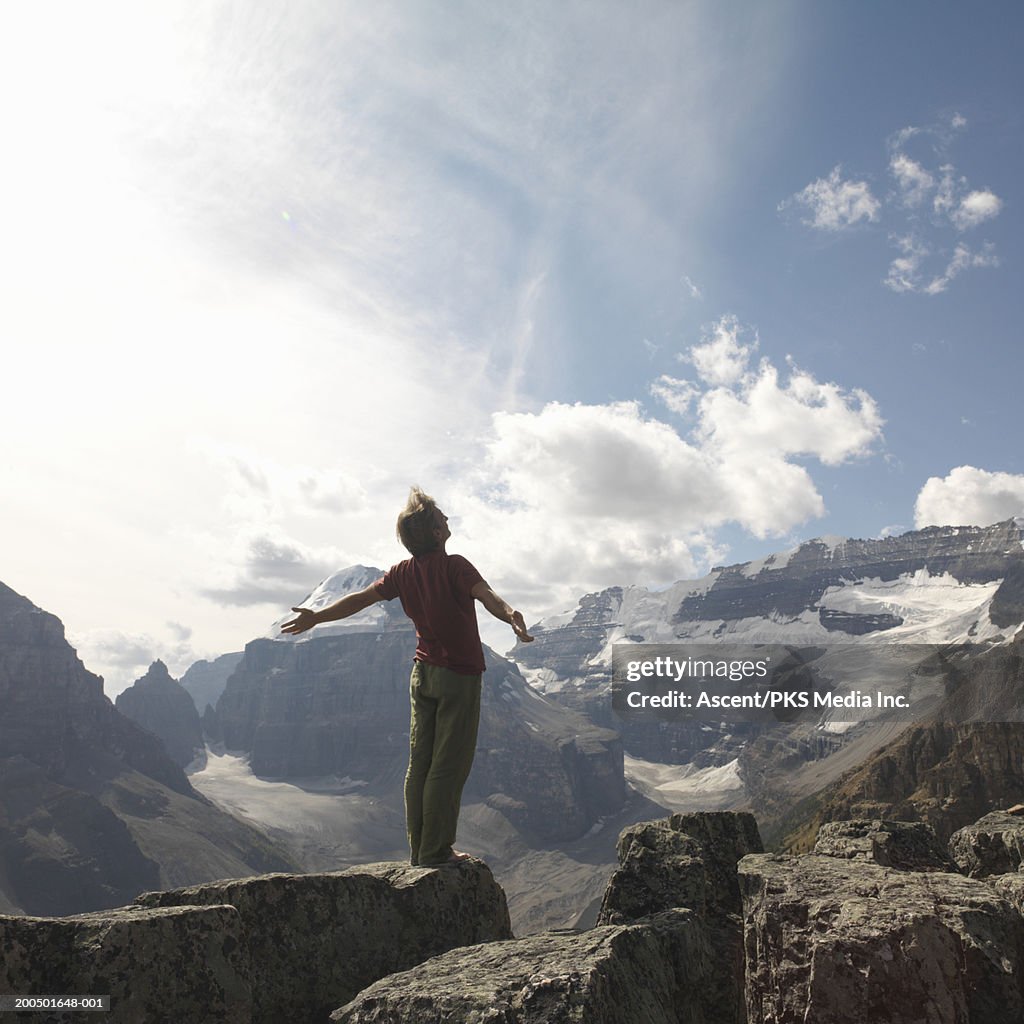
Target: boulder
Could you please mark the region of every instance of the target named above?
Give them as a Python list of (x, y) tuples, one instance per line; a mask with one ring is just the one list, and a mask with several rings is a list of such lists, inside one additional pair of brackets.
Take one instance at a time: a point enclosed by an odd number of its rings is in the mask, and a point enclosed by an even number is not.
[(146, 893), (135, 901), (145, 907), (228, 904), (238, 912), (253, 979), (253, 1024), (278, 1024), (282, 1021), (323, 1020), (334, 1009), (380, 978), (404, 970), (455, 947), (512, 938), (505, 896), (484, 863), (473, 860), (442, 868), (416, 868), (400, 863), (380, 863), (333, 873), (306, 875), (275, 874), (223, 881), (167, 892)]
[(743, 856), (763, 850), (756, 822), (752, 814), (729, 812), (697, 812), (672, 815), (669, 819), (638, 824), (622, 831), (617, 848), (619, 866), (610, 879), (598, 918), (598, 924), (620, 923), (676, 907), (686, 907), (703, 912), (706, 908), (719, 913), (738, 913), (741, 905), (735, 867)]
[(870, 1021), (904, 1024), (1016, 1024), (1024, 1018), (1022, 967), (1024, 963), (1024, 917), (988, 884), (953, 874), (900, 871), (875, 864), (824, 856), (751, 855), (740, 861), (739, 874), (745, 918), (746, 1002), (749, 1019), (764, 1024), (812, 1020), (816, 1024), (863, 1024)]
[(68, 1020), (101, 1019), (107, 1024), (181, 1024), (249, 1024), (252, 1008), (249, 963), (242, 944), (242, 924), (239, 913), (231, 906), (179, 907), (164, 909), (127, 908), (61, 918), (0, 917), (0, 993), (110, 996), (110, 1012), (93, 1014), (33, 1014), (25, 1019)]
[(1015, 906), (1020, 913), (1024, 914), (1024, 872), (1015, 872), (1003, 875), (989, 877), (986, 881), (1002, 896)]
[(756, 822), (750, 813), (701, 812), (673, 815), (669, 819), (635, 825), (623, 831), (618, 844), (619, 866), (608, 881), (597, 924), (615, 924), (647, 919), (651, 915), (683, 906), (696, 912), (710, 946), (715, 950), (714, 965), (703, 982), (708, 1006), (704, 1020), (733, 1024), (744, 1020), (742, 923), (739, 914), (741, 907), (736, 867), (742, 856), (763, 850)]
[(598, 925), (626, 923), (672, 908), (686, 907), (703, 914), (706, 904), (708, 881), (703, 854), (705, 849), (695, 838), (673, 830), (668, 820), (642, 823), (626, 828), (620, 835), (617, 847), (619, 866), (612, 875), (606, 888), (597, 920)]
[(592, 1024), (701, 1024), (708, 1020), (702, 1005), (707, 999), (704, 980), (714, 955), (699, 919), (689, 910), (672, 910), (635, 924), (599, 927), (585, 932), (548, 932), (518, 940), (453, 950), (413, 969), (375, 983), (331, 1015), (331, 1021), (353, 1024), (531, 1024), (582, 1021)]
[(955, 863), (941, 846), (933, 830), (923, 822), (888, 821), (879, 819), (858, 819), (856, 820), (827, 822), (821, 826), (813, 852), (818, 855), (874, 863), (903, 870), (954, 872), (958, 870)]
[(1020, 870), (1024, 855), (1024, 818), (1005, 812), (997, 811), (986, 815), (972, 825), (965, 827), (954, 833), (949, 842), (950, 853), (962, 872), (972, 878), (981, 878)]

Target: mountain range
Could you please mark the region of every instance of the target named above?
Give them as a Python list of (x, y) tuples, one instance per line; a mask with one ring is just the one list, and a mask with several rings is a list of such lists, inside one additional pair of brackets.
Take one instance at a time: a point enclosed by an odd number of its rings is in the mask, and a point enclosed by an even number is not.
[[(581, 597), (575, 608), (530, 626), (536, 640), (501, 657), (488, 649), (479, 750), (466, 795), (460, 842), (491, 860), (508, 893), (518, 929), (574, 923), (601, 890), (620, 827), (670, 810), (755, 809), (767, 839), (799, 847), (822, 821), (862, 814), (926, 819), (941, 836), (997, 807), (1024, 799), (1024, 658), (1024, 519), (985, 527), (936, 527), (878, 540), (820, 538), (754, 562), (714, 568), (706, 577), (655, 591), (639, 586), (614, 587)], [(407, 678), (415, 637), (399, 606), (385, 603), (296, 639), (280, 634), (280, 620), (241, 652), (195, 665), (185, 676), (216, 754), (210, 768), (186, 778), (180, 764), (197, 750), (195, 716), (163, 666), (154, 666), (124, 705), (156, 731), (183, 713), (163, 743), (115, 710), (64, 639), (60, 621), (0, 586), (0, 698), (11, 711), (0, 723), (0, 909), (44, 913), (111, 906), (137, 891), (296, 862), (311, 870), (402, 854), (401, 789), (408, 739)], [(610, 699), (614, 647), (649, 643), (770, 646), (822, 656), (840, 647), (866, 651), (914, 674), (933, 694), (926, 721), (888, 716), (854, 723), (834, 711), (795, 721), (709, 723), (616, 715)], [(316, 609), (379, 578), (376, 568), (355, 565), (328, 578), (302, 603)], [(183, 739), (176, 761), (166, 752), (175, 729)], [(315, 816), (330, 805), (334, 827)]]

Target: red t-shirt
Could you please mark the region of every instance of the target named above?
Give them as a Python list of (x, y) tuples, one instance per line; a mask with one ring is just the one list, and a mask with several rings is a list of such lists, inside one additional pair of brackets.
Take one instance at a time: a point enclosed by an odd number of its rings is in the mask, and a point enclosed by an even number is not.
[(384, 600), (400, 598), (403, 609), (416, 626), (418, 640), (415, 659), (463, 674), (476, 675), (486, 671), (476, 618), (475, 603), (471, 593), (474, 586), (484, 580), (473, 565), (462, 556), (437, 550), (405, 560), (391, 567), (375, 585)]

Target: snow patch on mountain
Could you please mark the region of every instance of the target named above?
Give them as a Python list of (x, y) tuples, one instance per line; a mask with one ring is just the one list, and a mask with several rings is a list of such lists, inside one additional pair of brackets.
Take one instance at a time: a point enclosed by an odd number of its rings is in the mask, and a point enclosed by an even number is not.
[(987, 611), (1002, 580), (979, 584), (962, 583), (949, 574), (931, 575), (925, 567), (912, 574), (905, 574), (892, 581), (871, 578), (849, 582), (827, 589), (819, 602), (820, 608), (860, 615), (894, 615), (904, 622), (879, 634), (848, 638), (843, 642), (957, 643), (978, 642), (998, 636), (1002, 631), (991, 622)]
[[(275, 621), (263, 637), (288, 642), (302, 642), (317, 636), (326, 636), (357, 632), (379, 632), (406, 620), (399, 605), (397, 618), (390, 602), (379, 602), (346, 619), (316, 626), (312, 630), (297, 636), (280, 633), (281, 625), (295, 616), (290, 611)], [(317, 611), (334, 603), (342, 597), (364, 589), (382, 577), (383, 573), (378, 568), (356, 565), (342, 569), (323, 580), (298, 606)]]

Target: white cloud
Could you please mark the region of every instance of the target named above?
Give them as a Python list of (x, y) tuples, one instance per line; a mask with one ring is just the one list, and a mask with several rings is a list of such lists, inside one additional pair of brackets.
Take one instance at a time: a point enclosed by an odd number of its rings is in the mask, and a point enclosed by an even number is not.
[[(625, 582), (668, 582), (723, 554), (714, 537), (716, 529), (731, 521), (758, 537), (783, 534), (807, 519), (824, 514), (824, 503), (807, 468), (792, 459), (805, 456), (832, 466), (868, 454), (881, 435), (882, 422), (875, 403), (863, 391), (846, 391), (796, 368), (784, 382), (768, 360), (742, 374), (735, 362), (712, 361), (719, 371), (704, 377), (703, 387), (663, 376), (651, 389), (662, 399), (685, 401), (701, 391), (693, 433), (684, 435), (662, 420), (645, 415), (638, 402), (617, 402), (601, 405), (549, 403), (536, 413), (496, 413), (486, 461), (477, 476), (476, 496), (466, 503), (464, 518), (470, 551), (476, 544), (493, 571), (547, 608), (583, 590)], [(741, 331), (734, 317), (725, 317), (712, 327), (709, 339), (694, 349), (708, 349)]]
[(972, 190), (965, 177), (957, 175), (952, 165), (944, 165), (941, 169), (942, 175), (933, 202), (933, 207), (937, 216), (947, 219), (958, 232), (967, 231), (999, 215), (1003, 201), (989, 189)]
[(986, 526), (1024, 513), (1024, 475), (990, 471), (965, 465), (954, 468), (945, 478), (930, 477), (919, 492), (915, 505), (915, 524), (917, 528), (933, 525), (969, 525)]
[(168, 623), (165, 636), (123, 631), (116, 628), (99, 628), (68, 635), (68, 640), (75, 649), (86, 668), (104, 678), (104, 691), (111, 699), (142, 677), (155, 660), (163, 660), (173, 678), (179, 678), (195, 660), (210, 656), (211, 652), (199, 652), (188, 642), (191, 631), (177, 624)]
[(687, 355), (680, 358), (692, 363), (697, 370), (700, 378), (707, 384), (729, 386), (738, 382), (745, 374), (750, 357), (758, 345), (756, 337), (749, 344), (741, 341), (742, 329), (736, 317), (722, 317), (712, 326), (710, 336), (702, 344), (692, 347)]
[(821, 230), (839, 231), (852, 226), (861, 221), (873, 222), (878, 220), (881, 204), (873, 195), (866, 181), (842, 180), (841, 175), (841, 166), (836, 166), (828, 177), (814, 181), (779, 206), (780, 210), (794, 203), (806, 208), (812, 216), (803, 222)]
[(974, 251), (962, 242), (956, 244), (943, 271), (926, 281), (923, 272), (923, 264), (932, 254), (930, 250), (912, 235), (892, 239), (893, 243), (900, 251), (901, 255), (892, 260), (884, 284), (895, 292), (913, 292), (933, 296), (945, 292), (951, 282), (965, 270), (999, 266), (999, 261), (992, 243), (985, 243), (979, 251)]
[(896, 177), (900, 191), (900, 199), (904, 206), (911, 207), (919, 206), (925, 199), (930, 191), (935, 188), (936, 182), (933, 176), (914, 160), (902, 153), (897, 153), (891, 158), (890, 171)]
[[(827, 179), (817, 180), (780, 205), (780, 209), (798, 203), (813, 214), (805, 223), (834, 232), (860, 221), (884, 220), (889, 228), (888, 237), (898, 254), (892, 258), (883, 284), (893, 292), (937, 295), (947, 290), (951, 282), (966, 269), (999, 266), (993, 245), (987, 242), (975, 251), (956, 241), (956, 233), (966, 232), (1000, 215), (1003, 201), (990, 189), (974, 189), (945, 157), (957, 133), (966, 127), (966, 119), (956, 113), (945, 122), (927, 127), (908, 126), (894, 133), (887, 142), (890, 174), (895, 181), (895, 189), (886, 197), (885, 206), (873, 197), (866, 182), (843, 181), (838, 165)], [(943, 160), (937, 168), (927, 166), (929, 156)], [(920, 157), (916, 158), (906, 151), (909, 146)]]
[(1002, 202), (999, 197), (989, 190), (976, 190), (969, 193), (961, 199), (956, 209), (951, 212), (950, 217), (957, 229), (963, 231), (970, 229), (985, 221), (998, 216), (1002, 206)]
[(716, 389), (707, 393), (701, 401), (699, 430), (709, 450), (720, 454), (724, 461), (769, 458), (785, 458), (796, 455), (813, 456), (827, 465), (835, 465), (868, 454), (873, 443), (880, 438), (883, 421), (875, 402), (862, 390), (845, 391), (834, 383), (819, 383), (808, 373), (796, 369), (784, 386), (780, 386), (776, 369), (764, 360), (757, 375), (740, 390)]
[(966, 269), (998, 266), (999, 262), (991, 243), (986, 243), (980, 252), (972, 252), (964, 243), (958, 243), (944, 272), (931, 280), (923, 290), (926, 294), (933, 295), (939, 294), (945, 291), (951, 281)]
[(907, 527), (901, 524), (892, 524), (882, 527), (878, 534), (878, 539), (884, 539), (897, 536), (907, 531)]
[(700, 393), (699, 387), (689, 381), (663, 375), (650, 385), (650, 393), (673, 412), (679, 415), (687, 415), (694, 400)]
[(929, 254), (929, 250), (911, 234), (890, 239), (902, 254), (892, 260), (884, 284), (895, 292), (917, 292), (921, 286), (921, 265)]

